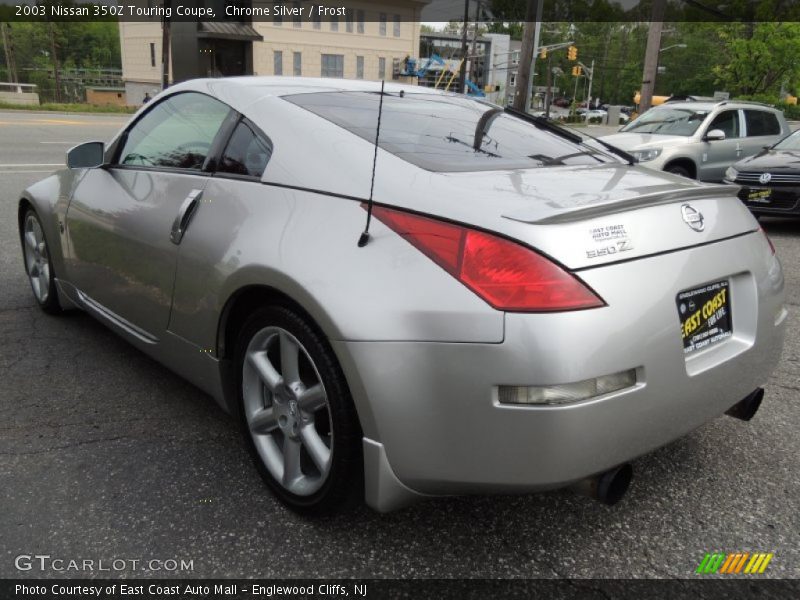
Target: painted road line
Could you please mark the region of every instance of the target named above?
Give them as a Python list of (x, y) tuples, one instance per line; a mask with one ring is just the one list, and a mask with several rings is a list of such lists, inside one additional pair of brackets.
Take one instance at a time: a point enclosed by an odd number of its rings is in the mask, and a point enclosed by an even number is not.
[(20, 164), (0, 164), (0, 169), (28, 168), (43, 167), (60, 167), (65, 166), (65, 163), (42, 163)]

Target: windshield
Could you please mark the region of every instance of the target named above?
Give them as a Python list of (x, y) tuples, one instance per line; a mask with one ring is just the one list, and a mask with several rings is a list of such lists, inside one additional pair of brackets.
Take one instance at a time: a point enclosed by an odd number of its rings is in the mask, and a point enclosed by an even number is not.
[(630, 132), (667, 135), (690, 136), (694, 134), (710, 112), (706, 110), (694, 110), (686, 108), (660, 107), (651, 109), (623, 127), (621, 132)]
[[(502, 109), (491, 104), (460, 97), (442, 96), (425, 93), (385, 93), (378, 146), (404, 160), (430, 171), (474, 171), (566, 165), (596, 164), (615, 160), (591, 147), (572, 142), (521, 119), (504, 113)], [(375, 141), (380, 94), (372, 92), (324, 92), (286, 96), (283, 98), (346, 129), (371, 143)]]
[(796, 132), (785, 138), (776, 144), (773, 148), (777, 150), (794, 151), (800, 150), (800, 131), (796, 131)]

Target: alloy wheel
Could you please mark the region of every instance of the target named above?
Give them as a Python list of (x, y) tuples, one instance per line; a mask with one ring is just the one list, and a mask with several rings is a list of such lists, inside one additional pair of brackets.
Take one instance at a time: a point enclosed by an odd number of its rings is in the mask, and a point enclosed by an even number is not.
[(242, 390), (244, 411), (248, 429), (260, 458), (271, 475), (284, 489), (298, 496), (311, 496), (325, 484), (331, 469), (334, 442), (330, 408), (326, 391), (318, 370), (305, 347), (290, 333), (282, 328), (271, 325), (256, 332), (247, 346), (242, 367)]

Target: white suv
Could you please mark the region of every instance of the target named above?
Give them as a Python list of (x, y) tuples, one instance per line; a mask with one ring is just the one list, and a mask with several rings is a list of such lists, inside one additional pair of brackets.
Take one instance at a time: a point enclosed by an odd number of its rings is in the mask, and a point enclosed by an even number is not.
[(738, 101), (707, 102), (677, 101), (654, 107), (620, 129), (620, 133), (602, 137), (603, 140), (634, 155), (643, 166), (666, 171), (705, 181), (722, 181), (726, 170), (733, 163), (757, 153), (765, 146), (772, 145), (791, 132), (781, 111), (762, 104)]

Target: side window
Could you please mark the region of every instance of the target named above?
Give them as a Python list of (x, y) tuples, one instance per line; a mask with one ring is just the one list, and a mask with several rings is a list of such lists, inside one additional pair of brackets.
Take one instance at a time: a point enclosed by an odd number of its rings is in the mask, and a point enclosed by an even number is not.
[(767, 111), (745, 109), (745, 117), (747, 132), (747, 137), (764, 136), (779, 135), (781, 132), (781, 127), (775, 114)]
[(245, 121), (241, 121), (236, 127), (223, 155), (217, 170), (219, 172), (260, 178), (271, 156), (272, 150), (271, 144), (261, 136)]
[(223, 103), (203, 94), (189, 92), (170, 96), (155, 106), (134, 125), (128, 132), (126, 141), (119, 155), (118, 164), (129, 165), (200, 170), (203, 166), (214, 139), (230, 109)]
[(716, 116), (706, 130), (707, 132), (716, 129), (722, 130), (725, 134), (727, 139), (740, 137), (739, 124), (739, 117), (738, 110), (728, 110), (722, 112)]

